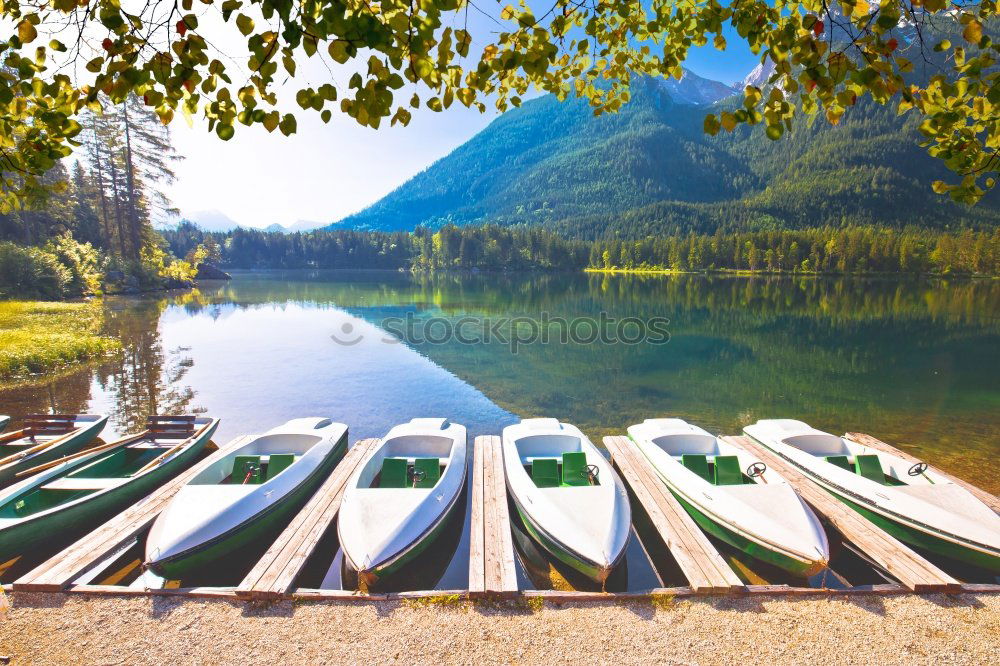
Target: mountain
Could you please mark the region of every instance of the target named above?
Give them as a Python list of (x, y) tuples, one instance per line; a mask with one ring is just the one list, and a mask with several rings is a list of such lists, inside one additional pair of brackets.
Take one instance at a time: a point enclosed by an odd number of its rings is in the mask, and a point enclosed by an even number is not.
[[(894, 109), (863, 102), (846, 114), (838, 127), (821, 119), (800, 118), (794, 132), (771, 142), (757, 126), (709, 137), (702, 131), (704, 116), (712, 108), (696, 101), (714, 102), (719, 110), (735, 107), (734, 89), (687, 72), (680, 82), (645, 78), (633, 82), (632, 99), (619, 113), (595, 116), (584, 101), (559, 102), (550, 96), (534, 99), (499, 117), (480, 133), (370, 207), (329, 227), (340, 229), (411, 230), (420, 225), (491, 223), (540, 225), (576, 237), (641, 236), (650, 234), (792, 228), (850, 224), (919, 225), (940, 228), (963, 224), (1000, 225), (1000, 192), (993, 192), (974, 208), (965, 208), (931, 192), (931, 180), (955, 177), (921, 148), (915, 115), (898, 117)], [(763, 65), (744, 80), (760, 86), (771, 73)]]
[(284, 228), (286, 233), (302, 232), (311, 231), (326, 226), (328, 222), (319, 222), (299, 219), (294, 223)]
[(717, 81), (702, 77), (688, 70), (684, 70), (682, 78), (678, 80), (672, 78), (656, 80), (666, 91), (674, 102), (679, 104), (698, 105), (711, 104), (736, 94), (742, 87), (738, 89)]
[(273, 223), (263, 228), (263, 232), (274, 233), (285, 233), (287, 228), (277, 223)]
[(229, 231), (238, 227), (238, 223), (219, 210), (202, 210), (186, 215), (185, 219), (195, 224), (204, 231)]

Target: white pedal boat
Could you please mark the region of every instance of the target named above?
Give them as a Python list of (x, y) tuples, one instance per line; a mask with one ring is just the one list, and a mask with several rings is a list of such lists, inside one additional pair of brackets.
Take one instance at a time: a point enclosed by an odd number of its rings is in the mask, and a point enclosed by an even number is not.
[(214, 564), (240, 549), (277, 536), (294, 513), (322, 483), (347, 450), (349, 428), (328, 418), (311, 417), (293, 419), (258, 436), (205, 469), (179, 490), (153, 524), (146, 542), (146, 566), (156, 574), (169, 579), (180, 579), (203, 567)]
[(551, 418), (524, 419), (503, 429), (502, 443), (507, 486), (522, 521), (533, 538), (555, 558), (594, 581), (603, 584), (624, 555), (631, 528), (631, 510), (626, 490), (609, 462), (577, 427)]
[(938, 554), (995, 572), (1000, 572), (1000, 516), (966, 490), (922, 463), (917, 464), (816, 429), (801, 421), (787, 419), (763, 420), (744, 428), (745, 433), (773, 451), (821, 486), (883, 529), (902, 541)]
[(803, 577), (818, 573), (828, 565), (829, 543), (820, 521), (784, 478), (747, 451), (717, 438), (701, 428), (676, 418), (650, 419), (628, 428), (628, 434), (652, 464), (657, 474), (692, 517), (705, 531), (756, 558)]
[(352, 476), (345, 490), (339, 513), (338, 534), (346, 568), (368, 586), (397, 572), (427, 548), (441, 532), (458, 503), (462, 500), (467, 468), (466, 427), (441, 418), (417, 418), (391, 429)]

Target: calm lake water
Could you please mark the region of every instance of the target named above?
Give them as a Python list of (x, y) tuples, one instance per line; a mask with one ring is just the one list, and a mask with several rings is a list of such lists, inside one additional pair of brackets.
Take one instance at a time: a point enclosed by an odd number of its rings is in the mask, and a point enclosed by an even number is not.
[[(239, 434), (258, 432), (297, 416), (326, 415), (349, 424), (352, 440), (383, 435), (392, 425), (420, 416), (446, 416), (467, 426), (470, 434), (495, 434), (521, 417), (550, 416), (575, 423), (596, 442), (648, 417), (678, 416), (717, 433), (733, 434), (760, 418), (796, 418), (833, 433), (866, 431), (991, 491), (1000, 489), (1000, 281), (939, 281), (767, 277), (558, 275), (418, 275), (382, 272), (248, 272), (189, 293), (147, 298), (112, 298), (106, 302), (108, 332), (122, 338), (126, 351), (120, 358), (28, 387), (0, 391), (0, 411), (15, 415), (41, 411), (112, 413), (106, 436), (137, 429), (149, 413), (202, 412), (223, 419), (215, 440), (222, 443)], [(585, 317), (598, 320), (602, 312), (614, 320), (659, 317), (670, 339), (632, 344), (559, 340), (560, 327)], [(509, 337), (531, 338), (547, 316), (551, 341), (510, 347)], [(385, 330), (399, 331), (408, 319), (415, 338), (402, 343)], [(588, 324), (575, 324), (578, 339), (590, 336)], [(490, 341), (471, 341), (490, 330)]]

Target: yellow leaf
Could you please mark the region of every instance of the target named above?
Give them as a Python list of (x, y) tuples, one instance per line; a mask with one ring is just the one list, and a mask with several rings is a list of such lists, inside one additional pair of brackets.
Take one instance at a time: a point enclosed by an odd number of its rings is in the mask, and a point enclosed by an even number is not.
[(732, 113), (726, 112), (721, 113), (721, 125), (726, 131), (731, 132), (735, 129), (737, 123), (735, 117)]
[(977, 45), (982, 39), (983, 25), (977, 20), (973, 19), (965, 28), (963, 32), (963, 36), (966, 41)]
[(18, 37), (23, 44), (31, 43), (37, 36), (37, 32), (33, 24), (25, 17), (18, 25)]

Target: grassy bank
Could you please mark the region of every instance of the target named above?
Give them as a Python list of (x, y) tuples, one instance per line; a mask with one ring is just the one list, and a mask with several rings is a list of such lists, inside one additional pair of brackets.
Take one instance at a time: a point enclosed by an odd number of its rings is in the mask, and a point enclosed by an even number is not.
[(98, 334), (103, 320), (103, 314), (99, 305), (92, 303), (68, 303), (21, 301), (0, 301), (0, 384), (9, 383), (37, 374), (58, 370), (77, 362), (107, 355), (121, 348), (117, 340)]

